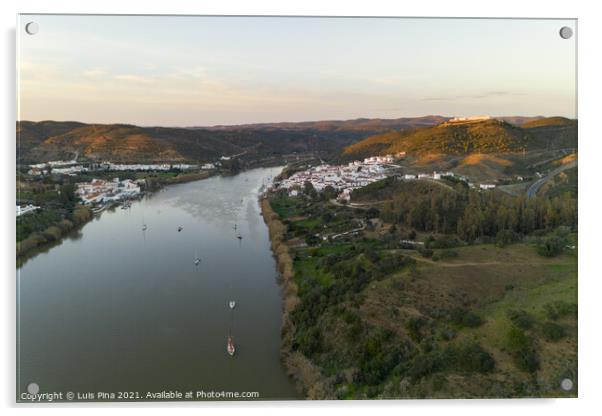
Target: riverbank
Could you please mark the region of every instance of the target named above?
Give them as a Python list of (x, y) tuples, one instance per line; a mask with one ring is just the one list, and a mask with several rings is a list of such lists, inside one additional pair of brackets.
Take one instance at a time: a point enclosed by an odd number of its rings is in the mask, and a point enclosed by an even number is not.
[(94, 218), (92, 210), (84, 206), (77, 206), (74, 210), (70, 218), (66, 218), (50, 225), (40, 232), (34, 232), (26, 238), (16, 243), (16, 250), (17, 266), (22, 262), (28, 259), (33, 253), (58, 242), (70, 233), (82, 227)]
[(263, 196), (260, 200), (260, 206), (263, 218), (268, 228), (272, 251), (277, 263), (280, 276), (279, 282), (282, 290), (283, 302), (283, 308), (281, 334), (281, 346), (280, 351), (282, 363), (287, 371), (287, 375), (293, 379), (298, 392), (308, 399), (334, 399), (331, 393), (330, 385), (317, 367), (313, 365), (309, 359), (300, 352), (293, 349), (293, 342), (295, 327), (290, 315), (300, 302), (297, 286), (294, 280), (294, 274), (293, 260), (288, 246), (284, 240), (286, 225), (282, 223), (278, 215), (273, 210), (267, 197)]
[[(16, 243), (16, 252), (17, 266), (45, 249), (50, 248), (58, 243), (72, 232), (78, 230), (93, 219), (95, 214), (101, 214), (104, 209), (95, 212), (95, 211), (86, 206), (80, 205), (75, 208), (72, 215), (68, 218), (57, 219), (42, 230), (34, 232), (26, 238)], [(210, 178), (218, 173), (215, 171), (204, 171), (206, 172), (186, 173), (171, 177), (149, 176), (145, 178), (147, 192), (152, 192), (160, 189), (164, 186), (185, 183)], [(22, 217), (26, 220), (33, 217)], [(26, 215), (37, 215), (35, 213)]]

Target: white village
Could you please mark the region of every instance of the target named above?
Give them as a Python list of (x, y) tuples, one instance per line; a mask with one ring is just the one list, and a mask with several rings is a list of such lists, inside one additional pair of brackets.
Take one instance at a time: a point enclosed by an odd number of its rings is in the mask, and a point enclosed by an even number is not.
[[(472, 188), (477, 186), (462, 176), (456, 176), (452, 171), (414, 174), (410, 173), (400, 176), (394, 171), (401, 166), (393, 164), (406, 156), (404, 151), (393, 155), (375, 156), (366, 158), (362, 161), (354, 161), (344, 165), (337, 165), (321, 164), (293, 174), (289, 178), (274, 182), (272, 189), (288, 189), (288, 195), (294, 197), (300, 194), (306, 183), (310, 183), (316, 191), (320, 192), (329, 186), (339, 192), (337, 199), (344, 201), (350, 201), (353, 190), (363, 187), (391, 176), (395, 176), (399, 179), (408, 180), (440, 180), (447, 177), (455, 177)], [(495, 189), (496, 185), (488, 183), (481, 183), (478, 187), (483, 190)]]

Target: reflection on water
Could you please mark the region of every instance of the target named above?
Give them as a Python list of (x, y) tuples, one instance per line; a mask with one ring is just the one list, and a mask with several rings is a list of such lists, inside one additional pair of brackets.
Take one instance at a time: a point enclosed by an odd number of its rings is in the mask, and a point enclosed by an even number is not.
[[(19, 271), (19, 310), (18, 383), (20, 392), (31, 382), (39, 383), (41, 392), (58, 391), (131, 391), (194, 390), (259, 391), (261, 399), (288, 399), (297, 397), (279, 362), (281, 298), (276, 282), (277, 272), (270, 249), (267, 230), (260, 215), (257, 193), (262, 184), (279, 172), (280, 168), (255, 169), (232, 177), (217, 177), (190, 183), (170, 186), (132, 205), (131, 209), (104, 212), (100, 219), (89, 223), (72, 238), (26, 262)], [(226, 351), (227, 334), (233, 335), (237, 355), (230, 357)], [(228, 300), (237, 300), (234, 311), (228, 307)], [(194, 261), (197, 256), (202, 260), (197, 266)]]

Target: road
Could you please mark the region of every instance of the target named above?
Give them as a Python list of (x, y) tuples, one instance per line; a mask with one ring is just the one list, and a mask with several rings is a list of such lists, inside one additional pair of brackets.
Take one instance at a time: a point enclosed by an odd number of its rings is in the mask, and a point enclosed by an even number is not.
[(527, 190), (527, 197), (530, 198), (534, 197), (544, 184), (549, 181), (552, 177), (565, 170), (573, 168), (577, 166), (577, 162), (576, 160), (561, 166), (550, 173), (546, 176), (535, 181)]

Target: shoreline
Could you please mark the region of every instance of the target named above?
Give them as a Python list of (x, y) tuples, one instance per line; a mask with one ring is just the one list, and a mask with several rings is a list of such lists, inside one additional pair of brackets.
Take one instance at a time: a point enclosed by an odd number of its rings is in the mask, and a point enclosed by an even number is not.
[[(102, 212), (97, 215), (90, 207), (82, 205), (90, 214), (81, 222), (63, 230), (59, 225), (63, 220), (57, 223), (51, 225), (44, 230), (39, 232), (33, 233), (25, 239), (16, 242), (15, 258), (17, 269), (21, 267), (24, 263), (54, 247), (61, 244), (63, 240), (73, 233), (81, 230), (87, 224), (96, 218), (100, 218)], [(210, 178), (214, 176), (231, 176), (226, 172), (221, 172), (216, 170), (193, 173), (187, 173), (170, 178), (150, 177), (145, 178), (146, 186), (144, 193), (151, 195), (165, 186), (181, 184)], [(45, 238), (43, 234), (51, 228), (58, 228), (61, 234), (52, 239), (41, 243), (40, 239)], [(278, 165), (273, 161), (267, 161), (267, 163), (260, 163), (247, 169), (242, 169), (238, 172), (233, 174), (239, 174), (247, 170), (263, 167), (268, 167)], [(32, 246), (20, 249), (20, 245), (29, 240)], [(68, 221), (73, 222), (70, 218)], [(38, 234), (37, 238), (34, 234)]]
[(282, 315), (280, 357), (281, 362), (285, 368), (288, 376), (292, 379), (298, 392), (306, 399), (335, 399), (330, 391), (329, 384), (318, 368), (312, 364), (310, 360), (300, 352), (293, 350), (293, 339), (295, 327), (290, 315), (299, 303), (298, 289), (294, 279), (293, 261), (288, 247), (284, 239), (284, 234), (286, 230), (286, 225), (282, 223), (278, 215), (272, 209), (268, 198), (264, 195), (259, 197), (259, 202), (263, 219), (268, 229), (272, 253), (276, 261), (279, 276), (278, 283), (282, 290), (283, 311)]
[[(88, 206), (81, 205), (78, 209), (85, 210), (87, 213), (86, 218), (77, 224), (73, 224), (73, 219), (64, 219), (51, 225), (44, 230), (40, 232), (33, 233), (22, 241), (16, 242), (16, 267), (19, 268), (29, 260), (35, 257), (39, 254), (43, 253), (62, 243), (62, 241), (70, 235), (81, 230), (87, 224), (93, 220), (100, 217), (105, 209), (95, 212)], [(180, 175), (172, 178), (146, 178), (147, 188), (141, 196), (144, 194), (151, 194), (159, 190), (165, 186), (180, 184), (207, 179), (220, 173), (214, 172), (203, 172)], [(54, 235), (54, 239), (48, 239), (44, 234), (49, 234), (51, 229), (59, 230), (60, 235)], [(60, 224), (67, 221), (73, 225), (63, 228)], [(39, 240), (43, 238), (47, 239), (44, 243)], [(20, 249), (21, 245), (26, 244), (25, 248)], [(122, 205), (119, 202), (117, 206)]]

